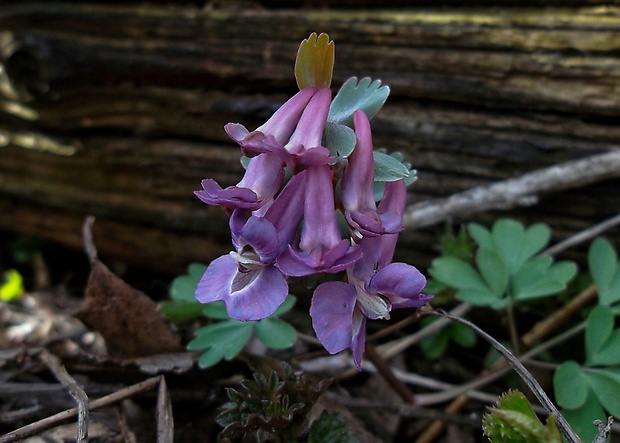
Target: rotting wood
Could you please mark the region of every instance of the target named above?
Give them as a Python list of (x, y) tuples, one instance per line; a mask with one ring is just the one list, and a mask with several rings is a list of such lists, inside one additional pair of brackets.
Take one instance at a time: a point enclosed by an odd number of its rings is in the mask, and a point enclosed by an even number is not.
[[(391, 98), (373, 122), (375, 146), (403, 152), (419, 171), (419, 181), (411, 187), (410, 203), (443, 197), (474, 187), (513, 177), (552, 165), (620, 148), (620, 129), (614, 122), (619, 117), (620, 17), (612, 8), (478, 9), (338, 10), (294, 10), (255, 8), (236, 11), (165, 5), (145, 7), (123, 4), (34, 2), (22, 1), (0, 5), (0, 88), (0, 144), (2, 151), (0, 166), (0, 229), (41, 236), (80, 248), (79, 227), (86, 213), (98, 216), (102, 254), (176, 273), (190, 261), (207, 261), (229, 249), (227, 218), (216, 208), (205, 208), (192, 194), (202, 178), (213, 177), (223, 185), (235, 184), (242, 175), (237, 149), (221, 129), (227, 121), (238, 121), (252, 128), (263, 122), (294, 89), (292, 63), (298, 42), (312, 30), (327, 31), (337, 43), (334, 88), (350, 75), (379, 77), (393, 88)], [(547, 221), (560, 238), (616, 213), (620, 203), (617, 179), (578, 190), (546, 196), (537, 207), (510, 212), (525, 221)], [(421, 264), (434, 254), (435, 234), (428, 230), (404, 233), (397, 257)]]

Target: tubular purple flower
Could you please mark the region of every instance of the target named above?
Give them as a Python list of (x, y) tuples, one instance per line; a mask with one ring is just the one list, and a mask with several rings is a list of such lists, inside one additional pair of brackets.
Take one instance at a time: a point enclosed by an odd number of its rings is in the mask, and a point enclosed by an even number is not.
[(285, 147), (284, 152), (280, 151), (282, 158), (293, 172), (312, 166), (327, 165), (330, 160), (330, 154), (329, 149), (321, 145), (324, 127), (327, 120), (331, 99), (331, 90), (328, 88), (322, 88), (312, 98), (305, 109), (294, 132)]
[[(347, 270), (348, 282), (330, 282), (319, 285), (313, 294), (310, 312), (317, 337), (327, 350), (333, 354), (348, 348), (352, 350), (355, 363), (360, 368), (365, 340), (365, 327), (366, 319), (389, 319), (391, 310), (409, 307), (420, 307), (429, 301), (433, 296), (421, 293), (427, 283), (425, 277), (413, 266), (403, 263), (390, 263), (395, 249), (397, 234), (385, 234), (380, 236), (364, 237), (360, 243), (363, 255), (353, 268)], [(387, 183), (384, 198), (378, 208), (379, 212), (390, 211), (402, 215), (406, 201), (406, 189), (402, 181)]]
[(245, 156), (252, 157), (264, 152), (270, 152), (286, 144), (293, 133), (302, 114), (308, 103), (318, 90), (316, 87), (309, 87), (301, 90), (280, 107), (265, 124), (261, 125), (254, 131), (250, 132), (242, 125), (238, 123), (228, 123), (224, 128), (228, 135), (240, 145)]
[(243, 178), (236, 186), (230, 186), (224, 189), (215, 181), (211, 179), (204, 179), (201, 183), (203, 190), (195, 191), (195, 195), (206, 204), (219, 206), (230, 214), (235, 208), (254, 209), (259, 208), (273, 197), (281, 186), (284, 175), (283, 161), (273, 154), (265, 153), (251, 159)]
[(370, 123), (365, 113), (361, 109), (354, 112), (354, 123), (357, 142), (356, 146), (348, 160), (348, 164), (344, 171), (342, 182), (341, 196), (343, 205), (345, 209), (345, 216), (350, 226), (356, 231), (365, 236), (376, 236), (382, 234), (400, 232), (403, 228), (401, 221), (402, 217), (399, 217), (391, 211), (385, 211), (380, 215), (375, 204), (373, 187), (374, 179), (374, 164), (372, 138)]
[(332, 273), (339, 272), (350, 267), (361, 258), (361, 251), (359, 247), (351, 246), (350, 241), (342, 239), (338, 228), (335, 212), (331, 170), (328, 165), (310, 167), (306, 170), (307, 178), (304, 206), (304, 221), (298, 250), (290, 245), (277, 259), (277, 266), (288, 276), (302, 276), (323, 272)]
[(229, 222), (235, 251), (214, 260), (207, 268), (197, 287), (195, 295), (196, 299), (202, 303), (224, 300), (230, 318), (244, 321), (259, 320), (272, 315), (285, 299), (288, 294), (288, 286), (285, 275), (275, 266), (276, 258), (287, 246), (292, 239), (303, 215), (303, 207), (306, 179), (306, 173), (299, 173), (291, 179), (262, 216), (253, 215), (247, 216), (247, 210), (237, 208), (232, 214)]

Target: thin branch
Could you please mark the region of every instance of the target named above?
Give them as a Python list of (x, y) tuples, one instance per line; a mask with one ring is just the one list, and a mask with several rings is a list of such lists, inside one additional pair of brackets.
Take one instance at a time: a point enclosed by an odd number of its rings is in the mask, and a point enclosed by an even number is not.
[(76, 443), (88, 443), (88, 425), (89, 421), (88, 408), (89, 399), (85, 392), (82, 388), (66, 370), (58, 358), (44, 348), (39, 355), (39, 357), (51, 371), (54, 375), (67, 390), (76, 401), (78, 412), (78, 422)]
[(585, 229), (563, 241), (554, 245), (541, 253), (541, 255), (553, 255), (578, 244), (587, 241), (620, 224), (620, 214), (607, 220), (592, 227)]
[[(4, 435), (0, 437), (0, 443), (10, 443), (17, 442), (25, 438), (39, 433), (57, 425), (78, 415), (78, 408), (71, 408), (20, 428)], [(146, 380), (90, 402), (88, 406), (89, 411), (101, 408), (118, 402), (142, 392), (149, 390), (156, 386), (160, 383), (161, 376), (157, 376)]]
[(475, 213), (495, 209), (508, 209), (518, 206), (530, 206), (536, 203), (538, 194), (555, 192), (567, 189), (580, 187), (620, 176), (620, 150), (617, 150), (555, 165), (528, 173), (519, 177), (483, 186), (476, 187), (443, 199), (430, 200), (407, 207), (403, 221), (405, 228), (414, 229), (433, 225), (454, 217), (462, 217)]
[(428, 310), (427, 313), (444, 317), (460, 323), (468, 327), (473, 330), (492, 345), (502, 356), (508, 360), (510, 364), (527, 385), (542, 405), (555, 419), (560, 431), (569, 442), (574, 443), (581, 443), (580, 439), (575, 433), (537, 381), (519, 360), (506, 348), (491, 336), (474, 324), (461, 318), (453, 316), (445, 312), (432, 310)]

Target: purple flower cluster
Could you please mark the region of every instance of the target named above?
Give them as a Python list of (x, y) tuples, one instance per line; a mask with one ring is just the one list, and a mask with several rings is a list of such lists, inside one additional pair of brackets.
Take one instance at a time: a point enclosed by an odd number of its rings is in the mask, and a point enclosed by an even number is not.
[[(223, 301), (231, 318), (243, 321), (259, 320), (271, 316), (288, 296), (287, 278), (346, 271), (346, 280), (321, 283), (314, 292), (310, 312), (317, 337), (328, 351), (333, 354), (348, 348), (352, 350), (356, 365), (360, 367), (365, 341), (365, 324), (367, 319), (388, 319), (392, 309), (423, 306), (432, 296), (421, 293), (427, 281), (415, 267), (402, 263), (391, 263), (406, 203), (406, 188), (403, 179), (386, 183), (382, 200), (376, 205), (373, 192), (374, 170), (372, 135), (368, 118), (362, 110), (354, 112), (355, 148), (347, 160), (333, 158), (322, 140), (331, 101), (330, 88), (306, 87), (286, 102), (265, 124), (250, 132), (241, 124), (229, 123), (224, 127), (228, 135), (239, 144), (244, 155), (251, 158), (244, 176), (238, 184), (224, 189), (212, 179), (202, 180), (203, 189), (194, 193), (205, 203), (219, 206), (231, 216), (229, 222), (234, 250), (210, 263), (196, 290), (196, 299), (203, 303)], [(337, 220), (338, 210), (343, 214), (349, 231), (343, 236)], [(293, 175), (286, 182), (285, 169)]]

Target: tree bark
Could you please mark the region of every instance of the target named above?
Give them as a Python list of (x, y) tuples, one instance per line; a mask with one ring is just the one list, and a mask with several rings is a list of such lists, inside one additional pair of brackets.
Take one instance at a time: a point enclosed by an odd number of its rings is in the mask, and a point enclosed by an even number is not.
[[(108, 254), (137, 264), (178, 272), (191, 260), (206, 262), (229, 249), (227, 218), (216, 208), (207, 208), (192, 195), (202, 178), (212, 177), (224, 186), (237, 183), (242, 173), (237, 146), (228, 140), (221, 127), (230, 120), (240, 122), (252, 129), (264, 121), (294, 91), (293, 62), (299, 41), (313, 31), (327, 31), (336, 42), (334, 90), (351, 75), (378, 77), (392, 88), (391, 98), (373, 122), (375, 146), (403, 152), (419, 171), (419, 179), (410, 189), (410, 203), (441, 197), (558, 163), (619, 149), (620, 87), (620, 17), (607, 7), (575, 8), (396, 10), (305, 9), (301, 11), (255, 7), (239, 10), (162, 5), (140, 6), (22, 1), (0, 5), (0, 229), (41, 236), (79, 248), (81, 222), (87, 213), (98, 217), (94, 235), (102, 256)], [(525, 221), (548, 221), (560, 238), (617, 213), (620, 203), (619, 180), (610, 181), (544, 197), (538, 206), (508, 213)], [(404, 233), (398, 257), (423, 266), (434, 253), (435, 228)], [(476, 217), (487, 221), (498, 213)]]

